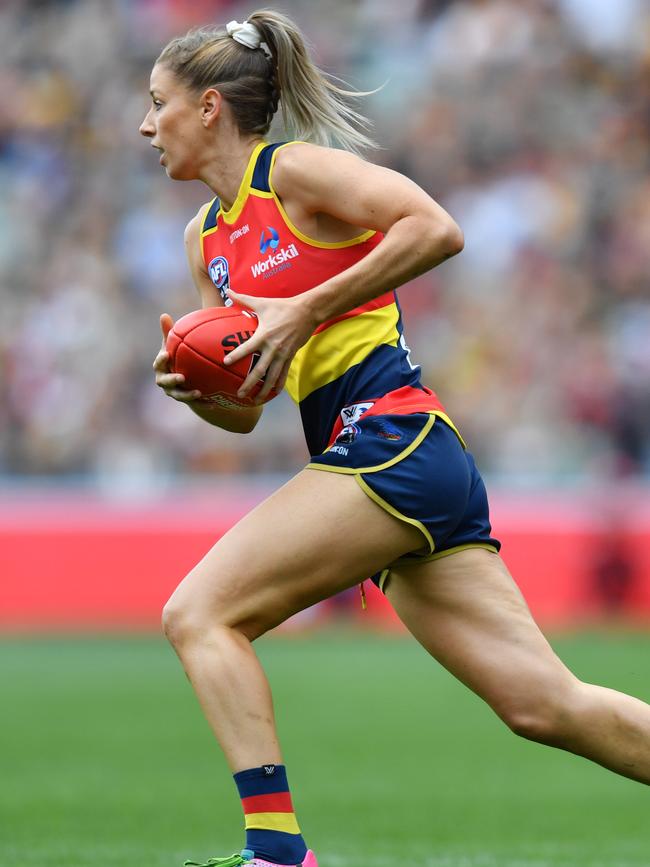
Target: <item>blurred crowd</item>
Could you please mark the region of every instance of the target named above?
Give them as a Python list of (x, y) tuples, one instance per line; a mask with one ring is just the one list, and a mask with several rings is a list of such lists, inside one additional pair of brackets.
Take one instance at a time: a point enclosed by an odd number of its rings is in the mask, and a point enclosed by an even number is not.
[[(650, 4), (642, 0), (331, 0), (282, 0), (278, 7), (297, 19), (312, 43), (319, 65), (362, 89), (381, 88), (364, 103), (382, 147), (371, 157), (412, 177), (447, 208), (465, 231), (465, 252), (399, 292), (413, 359), (422, 365), (424, 382), (437, 390), (485, 472), (518, 484), (650, 476)], [(0, 425), (0, 476), (88, 478), (107, 484), (156, 485), (182, 474), (287, 473), (303, 465), (307, 457), (297, 413), (284, 395), (269, 404), (255, 433), (246, 437), (212, 429), (154, 387), (151, 363), (160, 343), (158, 313), (180, 315), (199, 305), (184, 260), (183, 228), (209, 194), (200, 184), (170, 183), (138, 127), (148, 105), (150, 65), (168, 39), (199, 23), (242, 20), (255, 7), (221, 0), (10, 0), (0, 6), (0, 285), (2, 303), (0, 354), (4, 395)]]

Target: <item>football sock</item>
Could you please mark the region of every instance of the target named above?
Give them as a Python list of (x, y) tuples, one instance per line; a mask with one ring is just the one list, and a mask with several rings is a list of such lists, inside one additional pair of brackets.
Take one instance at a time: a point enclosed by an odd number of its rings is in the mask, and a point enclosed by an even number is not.
[(246, 849), (254, 853), (255, 857), (281, 865), (299, 865), (308, 852), (294, 813), (284, 765), (267, 765), (235, 773), (234, 778), (242, 803), (245, 816), (246, 840)]

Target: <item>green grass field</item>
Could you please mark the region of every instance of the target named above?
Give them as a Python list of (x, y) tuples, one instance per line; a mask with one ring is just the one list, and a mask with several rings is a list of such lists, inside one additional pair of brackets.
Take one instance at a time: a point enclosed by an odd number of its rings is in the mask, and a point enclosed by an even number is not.
[[(574, 757), (514, 738), (484, 705), (407, 639), (328, 632), (305, 638), (271, 637), (258, 644), (276, 694), (277, 714), (297, 812), (306, 837), (319, 856), (321, 867), (454, 867), (650, 865), (650, 790)], [(229, 854), (242, 846), (240, 810), (232, 781), (175, 657), (161, 639), (132, 638), (3, 640), (0, 644), (0, 867), (89, 867), (180, 867), (184, 859)], [(580, 676), (650, 699), (650, 638), (639, 636), (582, 636), (553, 642), (561, 654)]]

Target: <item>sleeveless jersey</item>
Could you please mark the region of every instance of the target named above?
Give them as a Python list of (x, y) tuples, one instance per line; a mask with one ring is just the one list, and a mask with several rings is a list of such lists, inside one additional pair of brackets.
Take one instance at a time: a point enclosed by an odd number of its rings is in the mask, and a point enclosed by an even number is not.
[[(421, 384), (419, 367), (412, 364), (403, 334), (401, 314), (395, 291), (391, 291), (319, 326), (293, 360), (285, 387), (299, 407), (310, 454), (319, 455), (348, 424), (354, 424), (362, 414), (429, 412), (441, 416), (452, 426), (436, 394)], [(292, 223), (272, 185), (272, 173), (277, 151), (294, 143), (260, 144), (253, 151), (233, 207), (224, 212), (217, 197), (211, 203), (204, 218), (201, 235), (202, 253), (208, 273), (227, 304), (226, 288), (231, 286), (234, 291), (258, 297), (292, 297), (313, 288), (360, 261), (382, 241), (382, 232), (369, 231), (344, 242), (320, 242), (305, 235)]]

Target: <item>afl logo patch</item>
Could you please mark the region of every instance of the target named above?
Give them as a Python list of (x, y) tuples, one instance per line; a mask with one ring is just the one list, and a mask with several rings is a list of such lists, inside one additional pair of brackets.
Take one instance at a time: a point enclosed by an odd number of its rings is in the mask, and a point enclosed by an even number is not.
[(208, 264), (208, 271), (210, 278), (215, 286), (219, 291), (222, 298), (227, 306), (231, 306), (232, 300), (227, 296), (227, 291), (230, 287), (229, 276), (229, 268), (227, 259), (222, 256), (217, 256)]
[(209, 275), (216, 288), (221, 289), (229, 288), (229, 270), (227, 258), (220, 256), (216, 257), (209, 263), (208, 270)]

